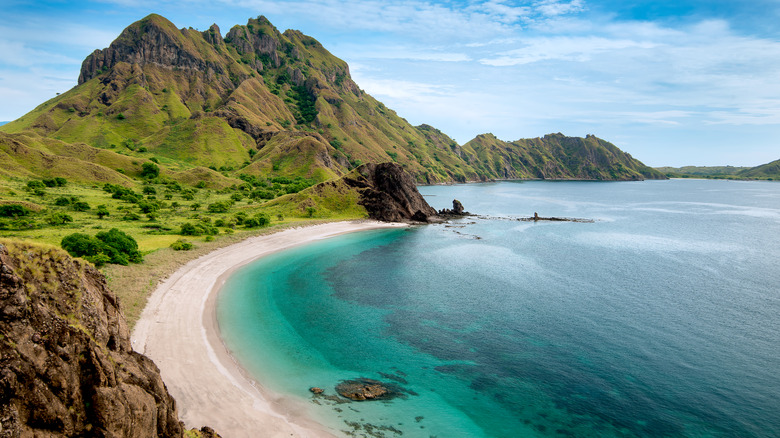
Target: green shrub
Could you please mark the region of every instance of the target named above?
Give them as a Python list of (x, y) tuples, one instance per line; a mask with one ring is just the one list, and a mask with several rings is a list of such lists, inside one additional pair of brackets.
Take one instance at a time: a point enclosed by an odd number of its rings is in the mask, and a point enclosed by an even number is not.
[(63, 225), (66, 223), (73, 222), (73, 218), (69, 215), (65, 213), (61, 212), (54, 212), (46, 218), (46, 222), (52, 225)]
[(178, 239), (170, 245), (170, 249), (171, 248), (176, 251), (187, 251), (193, 249), (193, 244), (183, 239)]
[(263, 213), (259, 213), (252, 217), (244, 220), (244, 226), (247, 228), (255, 228), (268, 226), (270, 223), (270, 218), (267, 214)]
[(46, 185), (41, 181), (37, 180), (32, 180), (27, 182), (26, 186), (30, 191), (41, 190), (45, 189)]
[(81, 212), (90, 210), (90, 207), (88, 203), (83, 201), (76, 201), (78, 202), (73, 202), (71, 206), (74, 211), (76, 211)]
[(14, 204), (4, 204), (0, 206), (0, 217), (11, 217), (16, 218), (29, 215), (32, 211), (22, 205)]
[(54, 203), (58, 206), (66, 206), (70, 204), (71, 202), (71, 200), (67, 197), (61, 196), (56, 199)]
[(83, 257), (97, 265), (101, 265), (107, 263), (126, 265), (130, 263), (140, 263), (143, 259), (138, 247), (137, 242), (129, 235), (115, 228), (105, 232), (99, 232), (94, 237), (81, 233), (75, 233), (64, 237), (61, 242), (61, 246), (73, 256), (79, 257)]
[(225, 213), (229, 211), (234, 202), (226, 200), (227, 201), (221, 201), (213, 203), (208, 205), (208, 211), (211, 213)]
[(150, 162), (146, 162), (142, 164), (141, 178), (155, 178), (159, 176), (160, 170), (159, 166)]
[(192, 223), (188, 222), (181, 225), (180, 232), (181, 235), (199, 236), (204, 235), (215, 235), (219, 232), (217, 228), (209, 224), (199, 223)]

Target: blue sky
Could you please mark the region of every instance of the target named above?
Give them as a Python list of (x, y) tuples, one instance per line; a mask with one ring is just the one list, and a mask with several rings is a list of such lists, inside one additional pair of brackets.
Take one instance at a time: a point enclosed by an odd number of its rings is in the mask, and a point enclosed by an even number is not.
[(249, 17), (264, 15), (281, 30), (298, 29), (320, 41), (335, 55), (347, 61), (358, 85), (414, 124), (429, 123), (463, 143), (481, 133), (491, 132), (506, 141), (558, 132), (573, 136), (596, 135), (612, 142), (649, 165), (758, 165), (780, 158), (780, 25), (780, 0), (729, 1), (559, 0), (506, 1), (500, 0), (421, 1), (399, 0), (172, 0), (24, 1), (4, 0), (0, 28), (0, 120), (14, 120), (48, 99), (75, 86), (81, 61), (95, 49), (106, 47), (127, 25), (151, 13), (160, 13), (178, 26), (204, 30), (215, 22), (225, 34), (234, 24), (245, 24)]

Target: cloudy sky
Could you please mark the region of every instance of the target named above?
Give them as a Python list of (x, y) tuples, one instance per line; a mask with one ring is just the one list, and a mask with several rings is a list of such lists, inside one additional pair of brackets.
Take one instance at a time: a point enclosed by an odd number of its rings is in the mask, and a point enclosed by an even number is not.
[(81, 61), (96, 48), (105, 48), (127, 25), (151, 13), (160, 13), (178, 26), (203, 30), (215, 22), (225, 34), (234, 24), (245, 24), (248, 18), (264, 15), (281, 30), (298, 29), (322, 42), (332, 53), (348, 62), (358, 85), (414, 124), (430, 123), (463, 144), (480, 133), (491, 132), (506, 141), (558, 132), (573, 136), (593, 134), (610, 141), (649, 165), (758, 165), (780, 158), (780, 24), (780, 0), (685, 0), (663, 1), (633, 0), (455, 0), (451, 1), (371, 0), (159, 0), (25, 1), (3, 0), (0, 29), (0, 120), (14, 120), (44, 101), (75, 86)]

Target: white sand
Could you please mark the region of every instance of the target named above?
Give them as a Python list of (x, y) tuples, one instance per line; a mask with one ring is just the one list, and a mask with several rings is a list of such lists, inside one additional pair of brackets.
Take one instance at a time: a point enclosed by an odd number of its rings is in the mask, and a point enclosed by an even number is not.
[(333, 437), (323, 426), (306, 417), (306, 404), (279, 397), (262, 388), (262, 383), (253, 381), (235, 362), (218, 336), (215, 309), (215, 296), (229, 274), (237, 268), (259, 258), (284, 249), (316, 240), (350, 232), (379, 228), (405, 226), (401, 224), (361, 221), (332, 223), (285, 230), (271, 235), (255, 237), (213, 252), (190, 262), (160, 284), (151, 296), (132, 334), (133, 348), (154, 360), (169, 391), (177, 401), (179, 416), (188, 428), (212, 427), (225, 438), (252, 437)]

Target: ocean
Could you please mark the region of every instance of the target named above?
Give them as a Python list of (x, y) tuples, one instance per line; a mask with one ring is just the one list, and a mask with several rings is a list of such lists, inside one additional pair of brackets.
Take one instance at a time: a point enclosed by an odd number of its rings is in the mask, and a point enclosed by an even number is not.
[[(399, 437), (779, 437), (780, 429), (780, 183), (692, 180), (633, 182), (511, 182), (419, 187), (434, 209), (449, 208), (456, 197), (474, 215), (445, 224), (353, 233), (287, 250), (249, 264), (231, 276), (218, 297), (217, 312), (222, 338), (237, 360), (270, 392), (304, 400), (312, 417), (340, 435)], [(389, 383), (399, 396), (388, 401), (346, 402), (334, 396), (337, 383), (361, 377)], [(590, 219), (594, 222), (525, 222), (517, 219), (538, 215)], [(327, 397), (312, 395), (309, 387), (322, 387)]]

